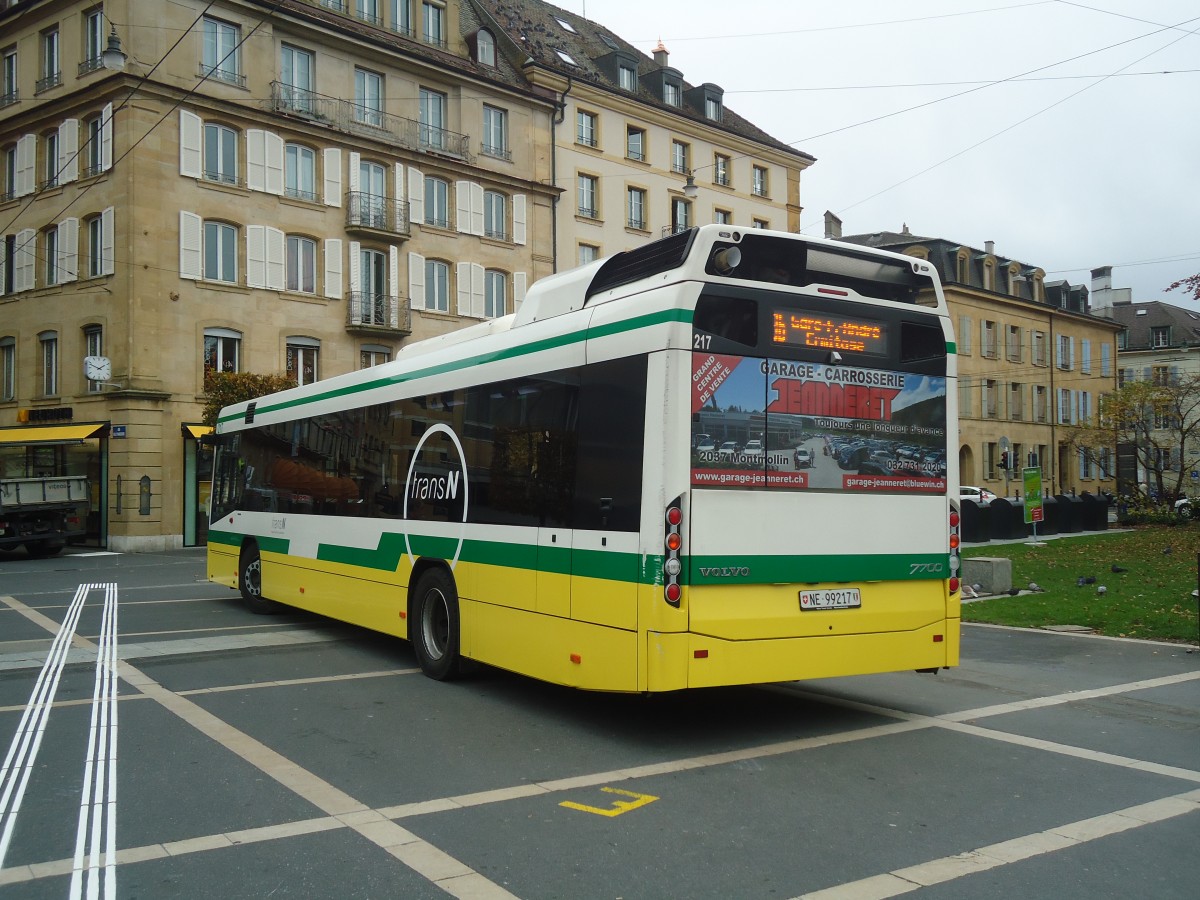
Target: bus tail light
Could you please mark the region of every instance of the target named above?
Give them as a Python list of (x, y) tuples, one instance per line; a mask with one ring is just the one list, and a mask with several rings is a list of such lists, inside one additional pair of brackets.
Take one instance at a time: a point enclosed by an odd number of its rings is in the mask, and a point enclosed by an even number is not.
[(959, 553), (961, 541), (959, 531), (960, 517), (958, 511), (951, 508), (949, 515), (949, 534), (948, 538), (949, 546), (949, 593), (954, 594), (960, 590), (960, 557)]
[(682, 566), (680, 552), (682, 545), (682, 537), (681, 528), (683, 519), (681, 495), (669, 504), (665, 512), (665, 528), (663, 573), (664, 577), (664, 598), (669, 605), (679, 608), (682, 591), (680, 581)]

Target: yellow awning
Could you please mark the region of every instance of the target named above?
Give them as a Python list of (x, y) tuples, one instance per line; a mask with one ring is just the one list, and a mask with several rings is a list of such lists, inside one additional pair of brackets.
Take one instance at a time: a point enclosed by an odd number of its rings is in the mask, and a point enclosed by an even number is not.
[(95, 436), (108, 427), (108, 423), (91, 423), (76, 425), (23, 426), (8, 428), (0, 428), (0, 443), (7, 444), (58, 443), (82, 441)]
[(205, 425), (183, 424), (182, 427), (183, 432), (198, 440), (204, 436), (213, 432), (213, 427)]

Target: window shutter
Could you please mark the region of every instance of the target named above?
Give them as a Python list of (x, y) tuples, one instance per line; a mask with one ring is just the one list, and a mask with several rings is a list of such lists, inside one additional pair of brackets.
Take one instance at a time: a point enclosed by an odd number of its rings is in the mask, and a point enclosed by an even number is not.
[(1068, 370), (1074, 370), (1076, 362), (1075, 355), (1075, 341), (1073, 337), (1068, 337)]
[(457, 314), (461, 316), (468, 316), (472, 314), (471, 307), (471, 264), (466, 262), (459, 262), (456, 267)]
[(980, 320), (980, 354), (986, 356), (988, 351), (987, 338), (987, 324), (986, 320)]
[(35, 190), (36, 145), (36, 135), (30, 134), (20, 138), (17, 143), (15, 189), (15, 197), (21, 197), (31, 193)]
[[(414, 252), (408, 252), (409, 276), (409, 298), (411, 307), (417, 309), (425, 309), (425, 272), (424, 267), (425, 261), (423, 256)], [(410, 166), (410, 173), (414, 170)]]
[(272, 132), (265, 132), (265, 154), (266, 176), (265, 190), (269, 193), (277, 195), (282, 195), (284, 191), (284, 142), (280, 136)]
[(266, 227), (266, 286), (271, 289), (282, 291), (285, 287), (286, 257), (286, 236), (282, 230), (271, 227)]
[(202, 178), (202, 121), (199, 116), (187, 110), (180, 109), (180, 174), (186, 177)]
[(180, 277), (198, 280), (202, 274), (202, 244), (203, 224), (201, 216), (193, 213), (180, 210)]
[(350, 150), (347, 157), (348, 161), (347, 178), (348, 192), (357, 194), (360, 190), (360, 176), (361, 154)]
[(527, 274), (524, 272), (518, 272), (513, 274), (514, 311), (519, 309), (525, 298), (527, 287)]
[(471, 183), (467, 181), (456, 181), (455, 186), (456, 230), (463, 233), (472, 233), (471, 196)]
[(104, 171), (111, 169), (113, 162), (112, 156), (113, 144), (113, 105), (109, 102), (103, 109), (101, 123), (101, 166)]
[(404, 177), (404, 168), (402, 164), (396, 162), (393, 167), (394, 176), (395, 217), (394, 228), (399, 233), (407, 233), (409, 229), (406, 219), (405, 204), (406, 188)]
[(1091, 341), (1087, 339), (1081, 339), (1080, 354), (1081, 352), (1081, 372), (1087, 374), (1091, 374)]
[(247, 264), (246, 269), (247, 286), (254, 288), (261, 288), (266, 287), (267, 270), (267, 255), (265, 227), (260, 225), (247, 225), (246, 230)]
[(471, 315), (478, 318), (485, 318), (485, 271), (483, 266), (478, 264), (471, 264)]
[(408, 170), (409, 221), (419, 223), (424, 221), (424, 177), (422, 172), (410, 164)]
[(481, 184), (470, 183), (469, 187), (470, 191), (471, 223), (470, 233), (482, 236), (484, 232), (484, 190)]
[(325, 294), (327, 298), (340, 300), (343, 296), (342, 269), (342, 239), (325, 239), (324, 244), (324, 272)]
[(389, 326), (393, 328), (398, 328), (399, 263), (399, 248), (394, 245), (389, 245), (389, 278), (385, 293), (387, 297), (387, 303)]
[(513, 238), (515, 244), (522, 245), (526, 244), (527, 239), (526, 214), (526, 196), (522, 194), (517, 194), (512, 196), (513, 216)]
[(349, 289), (352, 301), (362, 291), (361, 280), (361, 242), (351, 241), (348, 245), (348, 259)]
[(4, 296), (6, 294), (4, 287), (7, 283), (6, 277), (7, 269), (7, 263), (6, 254), (0, 252), (0, 296)]
[(112, 275), (115, 271), (115, 234), (114, 207), (109, 206), (101, 213), (101, 272), (105, 275)]
[(248, 129), (246, 133), (247, 159), (247, 186), (250, 190), (259, 191), (266, 191), (266, 133), (261, 129)]
[(32, 229), (24, 229), (16, 233), (15, 243), (16, 249), (14, 264), (14, 291), (32, 290), (35, 286), (36, 242), (36, 231)]
[[(323, 152), (324, 203), (328, 206), (335, 207), (341, 207), (341, 150), (337, 148), (326, 148)], [(340, 286), (338, 296), (340, 299)]]
[(60, 183), (72, 182), (78, 179), (79, 123), (77, 119), (69, 118), (62, 123), (58, 130), (58, 147), (59, 151), (58, 166), (58, 177)]
[(78, 218), (70, 217), (60, 222), (58, 226), (59, 239), (58, 244), (58, 270), (60, 282), (68, 282), (77, 280), (78, 272)]

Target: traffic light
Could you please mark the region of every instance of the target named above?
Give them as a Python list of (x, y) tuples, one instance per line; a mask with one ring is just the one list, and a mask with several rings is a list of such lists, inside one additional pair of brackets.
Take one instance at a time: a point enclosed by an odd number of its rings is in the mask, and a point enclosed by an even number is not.
[(1000, 458), (1001, 466), (1004, 470), (1008, 470), (1011, 468), (1010, 463), (1010, 453), (1006, 451), (1001, 453)]

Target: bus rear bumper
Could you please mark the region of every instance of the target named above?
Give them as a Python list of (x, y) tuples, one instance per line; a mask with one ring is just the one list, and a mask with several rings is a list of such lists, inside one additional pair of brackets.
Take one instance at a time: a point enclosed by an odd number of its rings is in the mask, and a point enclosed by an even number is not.
[(741, 684), (768, 683), (877, 673), (937, 669), (959, 664), (959, 619), (947, 619), (912, 631), (731, 641), (694, 633), (648, 633), (647, 691), (662, 691)]

